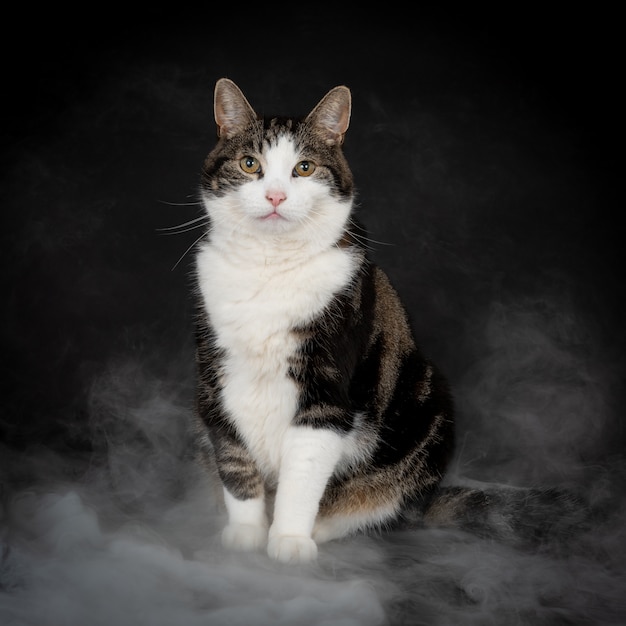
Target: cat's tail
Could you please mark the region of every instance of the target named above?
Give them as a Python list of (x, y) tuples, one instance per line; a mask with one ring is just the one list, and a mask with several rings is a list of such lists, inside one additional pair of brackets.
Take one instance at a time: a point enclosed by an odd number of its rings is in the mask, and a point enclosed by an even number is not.
[(579, 495), (558, 488), (518, 488), (499, 485), (482, 485), (478, 486), (457, 485), (441, 487), (431, 495), (426, 503), (422, 502), (420, 508), (408, 507), (401, 527), (430, 527), (459, 529), (484, 538), (490, 538), (517, 546), (538, 546), (544, 543), (566, 545), (571, 539), (588, 531), (599, 514), (598, 510), (590, 505)]

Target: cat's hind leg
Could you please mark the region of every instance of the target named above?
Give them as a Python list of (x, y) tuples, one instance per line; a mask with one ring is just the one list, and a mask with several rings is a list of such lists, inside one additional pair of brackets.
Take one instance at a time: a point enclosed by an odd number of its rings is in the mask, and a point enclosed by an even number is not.
[(334, 485), (321, 505), (312, 532), (313, 538), (318, 544), (372, 529), (385, 527), (396, 518), (401, 508), (402, 494), (394, 484), (394, 478), (390, 480), (387, 470), (368, 474), (361, 474)]
[(314, 539), (318, 544), (323, 543), (355, 534), (369, 529), (382, 527), (391, 519), (396, 515), (396, 507), (390, 505), (377, 510), (364, 512), (362, 514), (342, 515), (334, 515), (330, 517), (318, 517), (315, 524), (312, 535)]

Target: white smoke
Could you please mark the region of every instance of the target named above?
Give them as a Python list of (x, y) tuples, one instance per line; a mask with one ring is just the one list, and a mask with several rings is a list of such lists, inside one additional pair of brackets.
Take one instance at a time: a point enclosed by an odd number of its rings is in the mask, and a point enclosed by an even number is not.
[(152, 625), (247, 624), (311, 623), (380, 624), (383, 616), (382, 607), (366, 583), (357, 580), (329, 581), (309, 574), (297, 575), (280, 571), (252, 558), (251, 562), (228, 560), (211, 546), (212, 528), (207, 516), (206, 537), (196, 535), (198, 552), (184, 556), (176, 539), (199, 530), (189, 525), (184, 514), (173, 505), (163, 511), (164, 518), (176, 518), (179, 525), (175, 536), (163, 533), (160, 522), (153, 520), (154, 526), (104, 522), (102, 512), (95, 509), (75, 490), (43, 495), (21, 494), (13, 504), (13, 523), (21, 525), (18, 536), (11, 546), (4, 577), (15, 577), (3, 595), (0, 610), (3, 624), (73, 625), (148, 624)]
[[(92, 406), (95, 432), (107, 441), (106, 453), (97, 464), (89, 463), (76, 481), (47, 481), (44, 474), (29, 488), (10, 494), (4, 514), (3, 560), (0, 575), (0, 620), (3, 625), (144, 624), (156, 625), (235, 624), (384, 624), (384, 610), (371, 582), (357, 576), (331, 577), (319, 567), (295, 569), (278, 566), (261, 555), (236, 556), (223, 552), (219, 543), (220, 515), (212, 498), (213, 488), (188, 451), (188, 408), (136, 365), (127, 363), (108, 373), (95, 385)], [(20, 459), (37, 467), (44, 462), (60, 465), (63, 461), (47, 454), (44, 458)]]
[(476, 471), (481, 477), (527, 485), (546, 484), (569, 484), (581, 481), (589, 468), (581, 459), (595, 460), (610, 434), (611, 417), (607, 399), (612, 380), (611, 367), (599, 354), (593, 338), (571, 308), (553, 296), (517, 298), (510, 302), (494, 302), (475, 328), (468, 329), (468, 336), (474, 336), (474, 363), (469, 367), (457, 388), (464, 449), (458, 461), (465, 463), (464, 472)]
[[(622, 624), (626, 618), (625, 513), (618, 488), (623, 484), (619, 465), (605, 467), (585, 483), (614, 497), (614, 511), (564, 547), (547, 543), (532, 551), (516, 548), (454, 530), (432, 529), (358, 537), (322, 546), (318, 563), (307, 566), (277, 565), (263, 554), (240, 555), (223, 551), (218, 537), (223, 519), (209, 477), (197, 466), (191, 453), (189, 428), (192, 395), (188, 380), (158, 378), (147, 365), (130, 360), (113, 366), (93, 384), (90, 416), (97, 449), (88, 459), (62, 459), (49, 452), (7, 458), (30, 469), (33, 481), (5, 493), (2, 567), (0, 571), (0, 622), (7, 626), (141, 625), (262, 624), (345, 626), (412, 624), (434, 625), (455, 624)], [(493, 355), (467, 374), (486, 403), (477, 421), (489, 448), (503, 432), (499, 419), (509, 428), (526, 429), (502, 408), (502, 398), (529, 399), (519, 410), (523, 413), (547, 395), (551, 409), (563, 407), (557, 396), (569, 393), (580, 400), (580, 378), (562, 374), (581, 365), (566, 358), (566, 351), (545, 350), (546, 337), (538, 333), (536, 342), (527, 342), (528, 335), (540, 332), (520, 311), (506, 314), (499, 307), (487, 325), (491, 348), (502, 356), (497, 364)], [(518, 450), (523, 451), (522, 474), (530, 464), (545, 465), (548, 450), (563, 472), (589, 473), (588, 468), (574, 467), (570, 441), (560, 458), (550, 437), (542, 449), (542, 427), (533, 449), (522, 437)], [(562, 417), (579, 429), (587, 410), (599, 408), (567, 400)], [(537, 392), (535, 377), (523, 384), (520, 379), (542, 352), (550, 367), (541, 370), (542, 388)], [(505, 476), (518, 466), (508, 459), (483, 460), (481, 467), (496, 479), (500, 463)], [(474, 395), (462, 387), (462, 400), (471, 405)], [(589, 372), (585, 372), (585, 393), (594, 389)], [(521, 370), (509, 359), (512, 350), (523, 366)], [(513, 442), (505, 437), (503, 446), (513, 450)], [(465, 446), (459, 456), (477, 452)], [(532, 479), (541, 476), (541, 467), (531, 472)], [(547, 477), (553, 477), (553, 468), (548, 463)], [(513, 339), (518, 332), (525, 342)]]

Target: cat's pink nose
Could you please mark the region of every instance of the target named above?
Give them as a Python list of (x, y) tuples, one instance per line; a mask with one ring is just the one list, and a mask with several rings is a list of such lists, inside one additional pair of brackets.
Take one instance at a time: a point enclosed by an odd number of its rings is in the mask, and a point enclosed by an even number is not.
[(282, 202), (286, 199), (286, 195), (283, 191), (277, 190), (271, 190), (267, 192), (266, 197), (270, 202), (275, 209), (281, 202)]

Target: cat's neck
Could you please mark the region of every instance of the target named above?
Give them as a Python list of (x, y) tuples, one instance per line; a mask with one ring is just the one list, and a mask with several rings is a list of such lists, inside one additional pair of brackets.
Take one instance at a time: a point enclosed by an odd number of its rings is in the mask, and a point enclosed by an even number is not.
[(307, 229), (306, 225), (289, 232), (275, 233), (243, 229), (238, 230), (220, 227), (219, 225), (210, 232), (207, 242), (208, 246), (217, 252), (233, 265), (241, 267), (278, 266), (286, 268), (304, 264), (319, 256), (343, 246), (341, 242), (346, 240), (346, 226), (329, 223), (325, 229)]
[(210, 236), (207, 246), (217, 252), (232, 265), (242, 267), (253, 266), (288, 266), (300, 264), (323, 252), (315, 246), (304, 240), (286, 237), (260, 238), (250, 234), (237, 233), (229, 236), (223, 234)]

